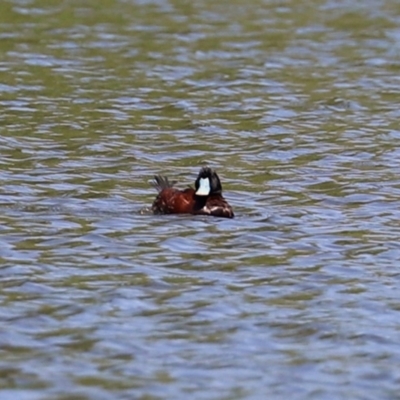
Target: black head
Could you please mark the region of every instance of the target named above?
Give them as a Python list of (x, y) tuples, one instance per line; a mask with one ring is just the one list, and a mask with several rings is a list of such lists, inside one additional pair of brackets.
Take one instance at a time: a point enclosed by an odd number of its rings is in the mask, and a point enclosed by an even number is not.
[(203, 167), (200, 171), (197, 178), (195, 182), (196, 196), (208, 196), (212, 194), (220, 194), (222, 191), (222, 186), (219, 177), (215, 171), (208, 167)]

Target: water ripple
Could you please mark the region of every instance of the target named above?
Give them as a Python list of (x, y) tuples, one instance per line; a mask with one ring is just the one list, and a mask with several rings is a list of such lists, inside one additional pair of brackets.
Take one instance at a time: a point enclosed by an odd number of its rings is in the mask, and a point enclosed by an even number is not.
[[(0, 390), (2, 399), (217, 398), (242, 399), (274, 398), (319, 399), (345, 398), (390, 399), (397, 397), (399, 380), (398, 319), (400, 189), (398, 160), (397, 51), (399, 8), (389, 0), (366, 5), (352, 2), (300, 2), (295, 4), (258, 0), (253, 4), (200, 1), (192, 4), (147, 1), (87, 2), (81, 6), (67, 0), (57, 7), (42, 1), (28, 2), (12, 0), (0, 6), (0, 37), (3, 43), (0, 92), (1, 115), (0, 266), (0, 348)], [(156, 194), (150, 183), (156, 173), (168, 175), (183, 188), (193, 183), (200, 166), (207, 163), (217, 169), (223, 182), (224, 194), (234, 208), (236, 219), (228, 220), (198, 216), (153, 216), (149, 208)]]

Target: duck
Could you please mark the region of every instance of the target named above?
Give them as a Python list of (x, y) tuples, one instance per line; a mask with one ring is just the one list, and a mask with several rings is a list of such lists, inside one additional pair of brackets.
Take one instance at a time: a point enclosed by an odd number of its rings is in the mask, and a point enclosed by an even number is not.
[(234, 218), (234, 213), (232, 208), (222, 195), (222, 186), (218, 175), (215, 170), (209, 167), (202, 167), (195, 181), (194, 188), (190, 187), (184, 190), (180, 190), (174, 187), (176, 182), (170, 182), (167, 177), (159, 175), (154, 176), (153, 186), (157, 189), (158, 194), (152, 205), (152, 210), (154, 214), (181, 214), (204, 215), (227, 218)]

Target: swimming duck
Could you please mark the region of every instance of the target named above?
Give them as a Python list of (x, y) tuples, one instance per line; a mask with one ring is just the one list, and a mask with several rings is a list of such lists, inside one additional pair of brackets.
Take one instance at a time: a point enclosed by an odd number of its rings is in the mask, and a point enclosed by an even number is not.
[(234, 214), (232, 208), (222, 195), (222, 186), (219, 178), (216, 172), (212, 169), (208, 167), (202, 167), (195, 181), (195, 188), (189, 188), (182, 190), (174, 188), (175, 181), (171, 183), (167, 177), (158, 175), (154, 177), (154, 185), (159, 192), (152, 206), (152, 211), (156, 214), (181, 214), (210, 215), (218, 217), (233, 218)]

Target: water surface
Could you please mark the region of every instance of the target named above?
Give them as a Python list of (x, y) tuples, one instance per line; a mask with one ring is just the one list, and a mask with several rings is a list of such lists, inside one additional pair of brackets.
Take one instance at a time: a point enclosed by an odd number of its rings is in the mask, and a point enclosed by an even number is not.
[[(400, 382), (399, 317), (400, 202), (399, 93), (400, 8), (395, 1), (240, 1), (79, 1), (10, 0), (0, 3), (0, 154), (0, 399), (302, 399), (397, 399)], [(183, 188), (192, 183), (204, 162), (218, 170), (226, 197), (235, 209), (235, 220), (187, 216), (154, 216), (148, 211), (156, 193), (149, 183), (155, 174), (167, 174)]]

